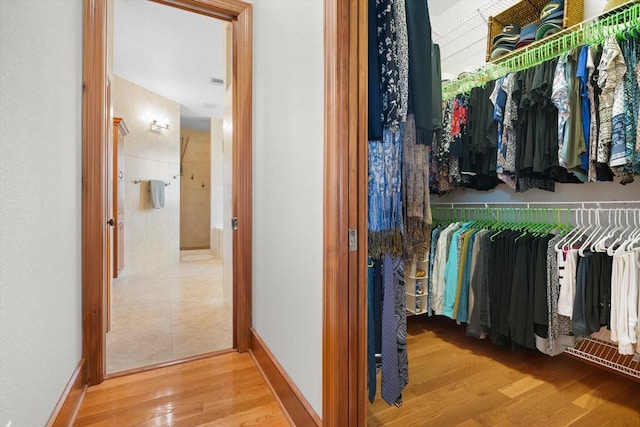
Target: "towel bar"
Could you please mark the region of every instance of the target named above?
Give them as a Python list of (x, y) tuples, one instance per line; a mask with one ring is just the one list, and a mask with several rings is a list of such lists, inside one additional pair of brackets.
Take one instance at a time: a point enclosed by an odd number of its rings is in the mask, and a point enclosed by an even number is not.
[[(134, 184), (138, 184), (142, 182), (144, 180), (137, 179), (135, 181), (134, 179)], [(171, 185), (171, 183), (169, 183), (165, 182), (164, 185), (166, 187)]]

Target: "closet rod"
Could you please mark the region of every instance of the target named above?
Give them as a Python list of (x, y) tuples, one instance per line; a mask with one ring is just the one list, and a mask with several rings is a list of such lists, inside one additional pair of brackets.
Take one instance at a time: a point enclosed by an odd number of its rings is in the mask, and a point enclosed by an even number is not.
[(569, 201), (565, 202), (561, 201), (557, 202), (490, 202), (463, 202), (441, 203), (431, 203), (431, 207), (437, 207), (452, 208), (469, 206), (474, 207), (482, 207), (486, 208), (512, 206), (520, 206), (529, 208), (533, 205), (537, 206), (541, 205), (546, 206), (558, 206), (563, 207), (569, 205), (584, 208), (603, 205), (621, 205), (636, 204), (640, 205), (640, 200), (636, 201), (595, 201), (575, 202)]

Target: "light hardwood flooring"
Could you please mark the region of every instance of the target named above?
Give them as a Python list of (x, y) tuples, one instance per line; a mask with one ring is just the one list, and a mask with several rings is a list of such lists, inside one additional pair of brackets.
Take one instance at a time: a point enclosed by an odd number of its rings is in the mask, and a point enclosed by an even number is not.
[(143, 426), (236, 426), (277, 427), (289, 425), (287, 419), (248, 353), (231, 352), (218, 356), (110, 379), (99, 385), (89, 388), (75, 422), (74, 426), (112, 426), (116, 427)]
[[(416, 316), (408, 318), (409, 371), (410, 381), (403, 394), (404, 403), (400, 408), (390, 407), (380, 398), (379, 390), (374, 404), (369, 406), (367, 426), (576, 426), (640, 426), (640, 384), (564, 356), (550, 357), (531, 351), (512, 352), (486, 341), (466, 336), (464, 328), (443, 317)], [(249, 355), (233, 353), (111, 379), (89, 389), (76, 421), (77, 426), (284, 426), (288, 423)]]
[(380, 397), (379, 374), (377, 399), (368, 407), (368, 426), (552, 426), (640, 426), (640, 384), (564, 356), (550, 357), (534, 351), (513, 352), (499, 347), (486, 340), (480, 340), (465, 335), (465, 328), (444, 317), (413, 316), (408, 320), (409, 383), (403, 394), (403, 405), (399, 408), (387, 405)]
[(208, 251), (183, 251), (181, 262), (148, 274), (117, 278), (113, 284), (112, 327), (107, 334), (107, 374), (160, 363), (232, 347), (232, 315), (224, 306), (222, 293), (223, 269), (222, 261), (214, 258), (204, 259)]

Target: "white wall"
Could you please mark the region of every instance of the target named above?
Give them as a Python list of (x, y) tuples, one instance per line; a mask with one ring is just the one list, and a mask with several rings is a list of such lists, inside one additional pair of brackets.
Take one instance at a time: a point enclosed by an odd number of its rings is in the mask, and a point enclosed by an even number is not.
[(323, 0), (294, 1), (254, 1), (253, 67), (254, 88), (253, 123), (253, 326), (317, 413), (321, 415), (322, 405), (322, 221), (323, 177)]
[[(233, 85), (229, 84), (226, 88), (223, 103), (222, 148), (222, 231), (220, 235), (221, 242), (220, 245), (223, 262), (223, 304), (229, 313), (233, 314), (233, 282), (234, 278), (233, 273), (233, 231), (232, 227), (233, 205), (233, 125), (232, 117), (233, 99)], [(230, 82), (230, 78), (225, 80)]]
[(210, 186), (211, 190), (210, 211), (210, 248), (212, 253), (217, 257), (222, 257), (222, 240), (223, 218), (223, 169), (224, 165), (223, 132), (223, 123), (222, 119), (216, 118), (211, 118), (210, 125), (211, 132), (210, 133), (211, 155), (210, 163), (211, 167)]
[(211, 144), (211, 210), (211, 227), (221, 229), (223, 225), (223, 171), (224, 161), (223, 156), (224, 152), (223, 145), (223, 123), (222, 119), (216, 118), (211, 118), (211, 130), (210, 134)]
[(0, 2), (0, 143), (0, 425), (4, 427), (11, 421), (13, 426), (40, 426), (46, 423), (82, 355), (81, 316), (81, 166), (82, 2), (75, 0), (40, 1), (4, 0)]

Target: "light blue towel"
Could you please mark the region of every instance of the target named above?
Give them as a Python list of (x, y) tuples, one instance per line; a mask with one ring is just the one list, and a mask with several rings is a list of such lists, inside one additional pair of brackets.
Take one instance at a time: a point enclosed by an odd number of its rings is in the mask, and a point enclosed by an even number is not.
[(158, 180), (149, 180), (151, 194), (152, 204), (154, 209), (159, 209), (164, 207), (165, 199), (165, 182)]

